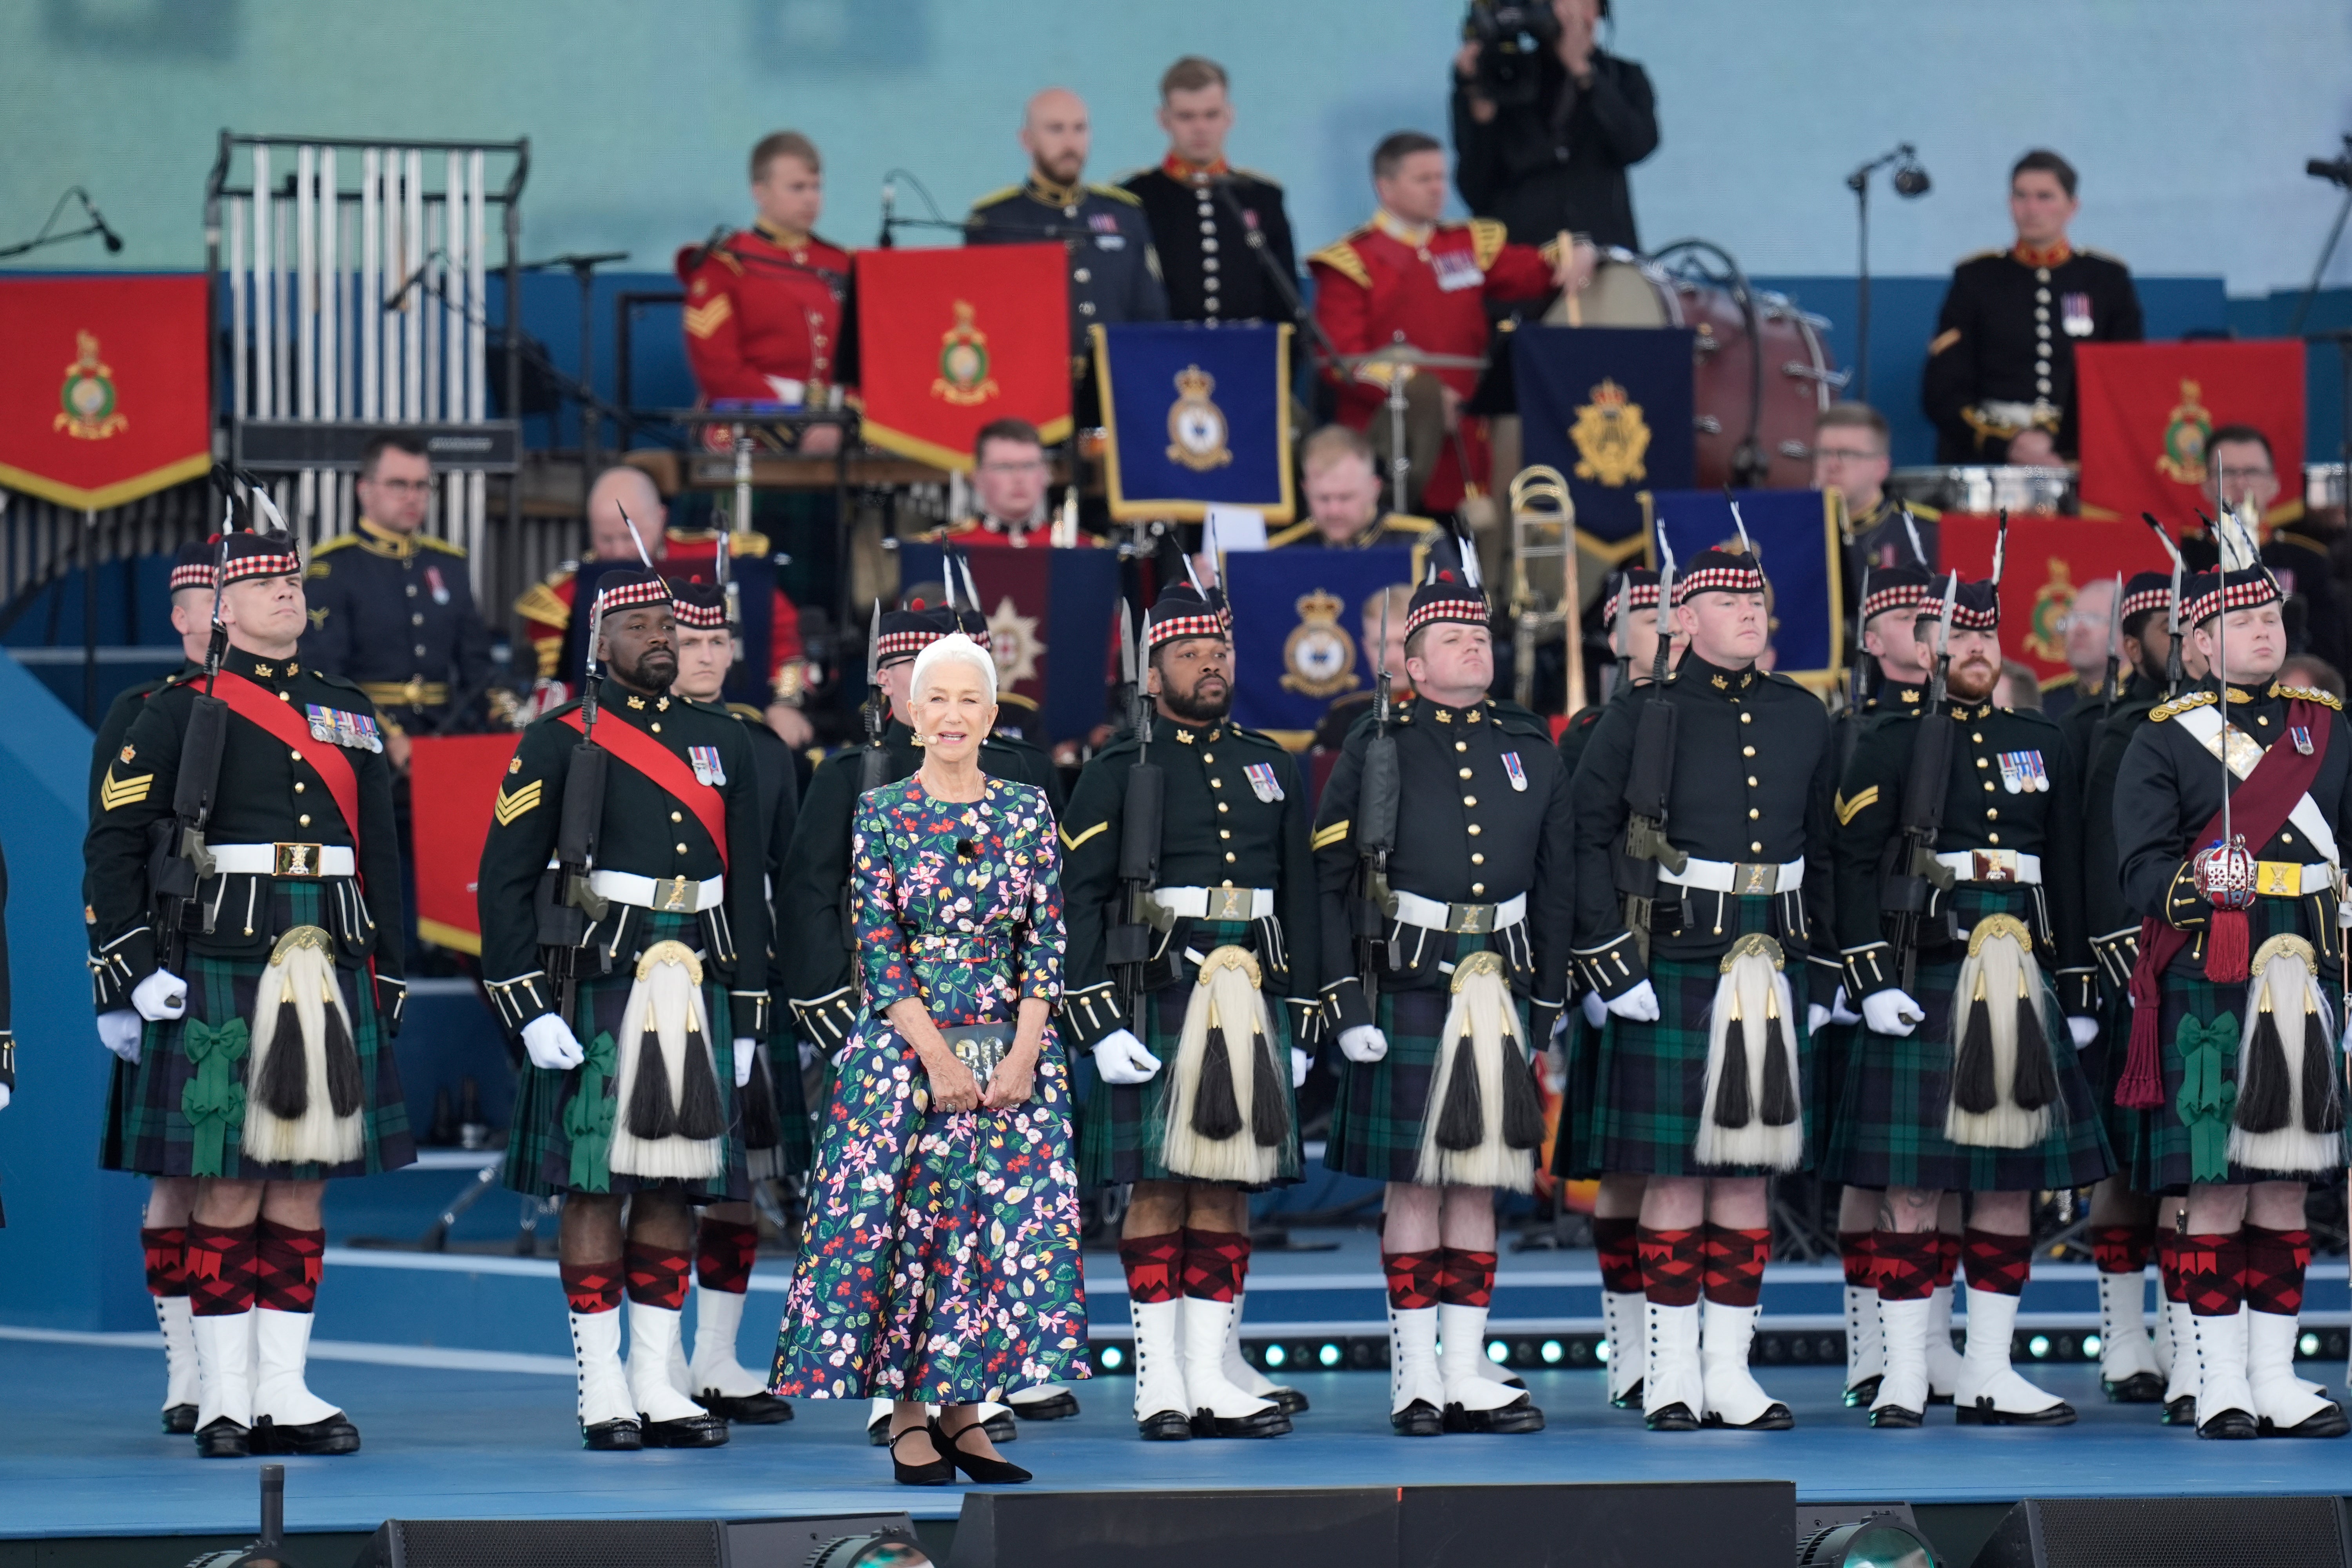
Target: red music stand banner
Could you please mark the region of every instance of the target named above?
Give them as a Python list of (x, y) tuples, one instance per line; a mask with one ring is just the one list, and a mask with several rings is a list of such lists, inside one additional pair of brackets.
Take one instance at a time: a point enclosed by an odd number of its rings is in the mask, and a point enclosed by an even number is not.
[(2113, 517), (2137, 523), (2142, 511), (2152, 512), (2176, 531), (2194, 524), (2194, 509), (2213, 510), (2207, 495), (2206, 442), (2213, 428), (2243, 424), (2260, 429), (2269, 440), (2281, 488), (2268, 520), (2279, 522), (2301, 514), (2305, 409), (2304, 344), (2289, 340), (2159, 343), (2084, 343), (2076, 347), (2081, 505), (2085, 517)]
[(0, 279), (0, 484), (83, 510), (112, 508), (207, 472), (212, 462), (205, 281), (201, 276)]
[(419, 936), (433, 945), (479, 955), (481, 943), (477, 889), (480, 858), (503, 779), (521, 737), (512, 733), (415, 738), (411, 762), (411, 793), (415, 804), (413, 834)]
[[(2132, 521), (2011, 515), (2001, 590), (2001, 645), (2005, 656), (2029, 665), (2044, 684), (2072, 673), (2064, 658), (2064, 619), (2079, 589), (2093, 581), (2168, 568), (2168, 556), (2135, 512)], [(1992, 516), (1947, 512), (1940, 518), (1938, 551), (1943, 566), (1958, 570), (1967, 581), (1989, 576), (1999, 523)]]
[(976, 432), (996, 418), (1020, 417), (1036, 426), (1048, 445), (1065, 439), (1071, 431), (1072, 409), (1066, 250), (1058, 244), (861, 251), (856, 260), (864, 438), (871, 444), (948, 469), (969, 470)]

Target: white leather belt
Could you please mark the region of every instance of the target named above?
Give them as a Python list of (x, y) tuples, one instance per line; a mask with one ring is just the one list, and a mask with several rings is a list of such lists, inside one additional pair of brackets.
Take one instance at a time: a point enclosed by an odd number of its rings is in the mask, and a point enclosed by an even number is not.
[(348, 878), (355, 875), (355, 852), (349, 847), (289, 842), (282, 843), (215, 845), (208, 847), (215, 873), (223, 875), (266, 875), (296, 878)]
[(2260, 896), (2294, 898), (2336, 889), (2336, 868), (2333, 863), (2326, 861), (2304, 864), (2263, 860), (2257, 862), (2255, 892)]
[(1953, 872), (1958, 881), (2039, 885), (2042, 880), (2041, 860), (2037, 855), (2011, 850), (1989, 848), (1936, 853), (1935, 860)]
[(1270, 889), (1243, 888), (1164, 887), (1150, 890), (1150, 900), (1171, 916), (1222, 921), (1251, 921), (1273, 917), (1276, 911), (1276, 893)]
[(1391, 891), (1389, 913), (1404, 924), (1456, 934), (1485, 934), (1520, 922), (1525, 918), (1527, 902), (1525, 893), (1496, 904), (1453, 903), (1432, 900), (1401, 890)]
[(1738, 895), (1768, 895), (1801, 889), (1804, 878), (1805, 863), (1801, 858), (1778, 864), (1722, 862), (1687, 857), (1683, 871), (1674, 872), (1661, 863), (1658, 874), (1660, 881), (1720, 893)]
[(608, 900), (661, 912), (697, 912), (717, 907), (724, 898), (724, 878), (713, 878), (698, 882), (682, 878), (656, 879), (630, 873), (600, 869), (592, 872), (589, 879), (592, 891)]

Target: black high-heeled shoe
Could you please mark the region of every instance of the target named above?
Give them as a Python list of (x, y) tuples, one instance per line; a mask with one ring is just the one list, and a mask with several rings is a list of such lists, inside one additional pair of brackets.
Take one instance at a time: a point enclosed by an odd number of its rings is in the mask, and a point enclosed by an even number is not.
[(951, 1468), (961, 1469), (972, 1481), (982, 1484), (1021, 1484), (1034, 1479), (1030, 1471), (1003, 1460), (970, 1454), (960, 1447), (958, 1440), (982, 1425), (976, 1421), (970, 1423), (952, 1435), (948, 1434), (936, 1418), (930, 1425), (934, 1444), (947, 1458)]
[(898, 1460), (895, 1446), (907, 1436), (926, 1433), (931, 1436), (935, 1447), (945, 1453), (945, 1446), (940, 1441), (935, 1424), (929, 1426), (919, 1425), (907, 1428), (892, 1436), (889, 1443), (894, 1480), (898, 1484), (912, 1486), (947, 1486), (954, 1481), (955, 1465), (950, 1458), (942, 1457), (926, 1464), (909, 1465)]

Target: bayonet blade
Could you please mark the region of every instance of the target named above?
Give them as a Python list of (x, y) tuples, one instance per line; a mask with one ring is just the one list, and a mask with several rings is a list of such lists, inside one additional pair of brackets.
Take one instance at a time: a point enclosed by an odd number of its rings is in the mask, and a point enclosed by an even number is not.
[(867, 669), (869, 688), (877, 688), (879, 684), (879, 650), (881, 615), (880, 602), (877, 596), (873, 605), (870, 623)]

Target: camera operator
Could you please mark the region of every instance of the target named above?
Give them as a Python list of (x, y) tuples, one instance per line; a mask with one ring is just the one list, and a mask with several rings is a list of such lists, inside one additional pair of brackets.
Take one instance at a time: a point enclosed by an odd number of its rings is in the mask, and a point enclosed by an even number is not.
[(1594, 37), (1608, 0), (1475, 0), (1464, 27), (1466, 41), (1455, 58), (1452, 114), (1457, 189), (1475, 215), (1500, 219), (1513, 234), (1533, 238), (1568, 230), (1602, 247), (1640, 248), (1625, 170), (1654, 151), (1659, 139), (1652, 86), (1640, 65), (1601, 51)]

